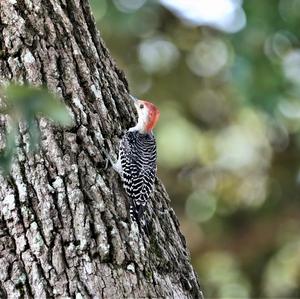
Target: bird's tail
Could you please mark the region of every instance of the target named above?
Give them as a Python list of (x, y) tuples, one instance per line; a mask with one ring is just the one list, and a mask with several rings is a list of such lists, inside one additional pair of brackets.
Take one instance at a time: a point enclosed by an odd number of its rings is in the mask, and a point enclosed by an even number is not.
[(142, 219), (144, 215), (145, 209), (146, 209), (145, 205), (140, 204), (136, 202), (132, 202), (134, 203), (130, 206), (130, 214), (131, 220), (138, 222), (140, 222)]
[(147, 213), (145, 213), (146, 207), (145, 205), (138, 205), (137, 203), (130, 205), (130, 215), (131, 221), (136, 222), (138, 225), (140, 229), (141, 229), (149, 236), (151, 232), (151, 222), (149, 218), (148, 216), (147, 218)]

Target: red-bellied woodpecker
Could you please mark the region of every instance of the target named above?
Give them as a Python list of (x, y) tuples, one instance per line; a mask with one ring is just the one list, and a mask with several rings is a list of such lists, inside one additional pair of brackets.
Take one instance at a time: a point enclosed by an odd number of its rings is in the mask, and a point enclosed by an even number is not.
[(136, 125), (128, 130), (124, 135), (120, 143), (119, 154), (118, 160), (114, 163), (109, 157), (113, 167), (121, 176), (124, 188), (131, 201), (130, 210), (130, 215), (132, 220), (139, 222), (144, 212), (150, 196), (153, 191), (154, 183), (157, 169), (156, 160), (156, 142), (152, 130), (158, 121), (160, 113), (157, 107), (153, 104), (147, 101), (137, 100), (135, 99), (134, 103), (138, 113), (138, 121)]

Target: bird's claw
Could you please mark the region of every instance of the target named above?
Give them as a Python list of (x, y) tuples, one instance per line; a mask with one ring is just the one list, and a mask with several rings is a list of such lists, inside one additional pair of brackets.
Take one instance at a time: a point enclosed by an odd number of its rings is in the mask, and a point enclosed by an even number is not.
[(105, 158), (105, 162), (104, 169), (107, 170), (109, 165), (109, 161), (108, 158)]
[(105, 164), (104, 168), (107, 169), (109, 165), (109, 161), (110, 162), (112, 166), (113, 166), (115, 162), (114, 162), (112, 158), (105, 148), (103, 148), (103, 152), (106, 158), (105, 160)]

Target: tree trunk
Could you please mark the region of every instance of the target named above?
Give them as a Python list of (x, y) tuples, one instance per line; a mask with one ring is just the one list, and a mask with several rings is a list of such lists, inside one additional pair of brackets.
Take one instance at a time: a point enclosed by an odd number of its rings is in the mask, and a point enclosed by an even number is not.
[[(112, 60), (97, 31), (87, 0), (0, 0), (0, 85), (10, 80), (38, 85), (45, 84), (50, 89), (59, 93), (69, 107), (75, 123), (73, 127), (63, 130), (42, 117), (38, 122), (41, 130), (41, 147), (39, 153), (28, 152), (28, 132), (25, 125), (19, 124), (18, 149), (10, 177), (6, 178), (0, 176), (0, 298), (189, 298), (201, 298), (202, 294), (190, 262), (184, 239), (179, 230), (179, 223), (169, 205), (169, 198), (162, 184), (157, 179), (151, 203), (153, 231), (149, 236), (129, 225), (127, 200), (120, 179), (111, 169), (105, 170), (103, 148), (116, 153), (120, 137), (125, 129), (133, 125), (135, 118), (133, 106), (129, 98), (126, 79)], [(5, 117), (0, 115), (0, 149), (4, 146)]]

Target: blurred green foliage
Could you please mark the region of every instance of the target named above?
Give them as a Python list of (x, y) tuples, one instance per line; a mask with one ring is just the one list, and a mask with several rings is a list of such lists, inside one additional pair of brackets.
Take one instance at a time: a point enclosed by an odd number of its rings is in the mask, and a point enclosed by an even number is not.
[(31, 151), (37, 150), (39, 146), (40, 134), (38, 123), (36, 118), (40, 116), (52, 119), (56, 123), (63, 126), (70, 125), (71, 123), (71, 117), (65, 105), (53, 94), (45, 88), (25, 85), (10, 84), (1, 90), (0, 114), (4, 114), (8, 116), (9, 124), (7, 128), (5, 147), (0, 152), (0, 169), (4, 175), (8, 175), (10, 171), (13, 158), (16, 151), (16, 142), (18, 127), (20, 121), (24, 122), (27, 128), (29, 136), (29, 146)]
[[(199, 274), (207, 298), (300, 297), (299, 231), (300, 225), (300, 140), (299, 136), (300, 122), (300, 0), (253, 0), (249, 1), (221, 0), (170, 1), (130, 0), (91, 0), (93, 11), (103, 37), (119, 66), (125, 70), (133, 94), (157, 103), (161, 111), (161, 118), (156, 131), (159, 149), (159, 175), (166, 184), (192, 253), (193, 262)], [(200, 3), (207, 5), (201, 12)], [(230, 22), (229, 14), (235, 15)]]

